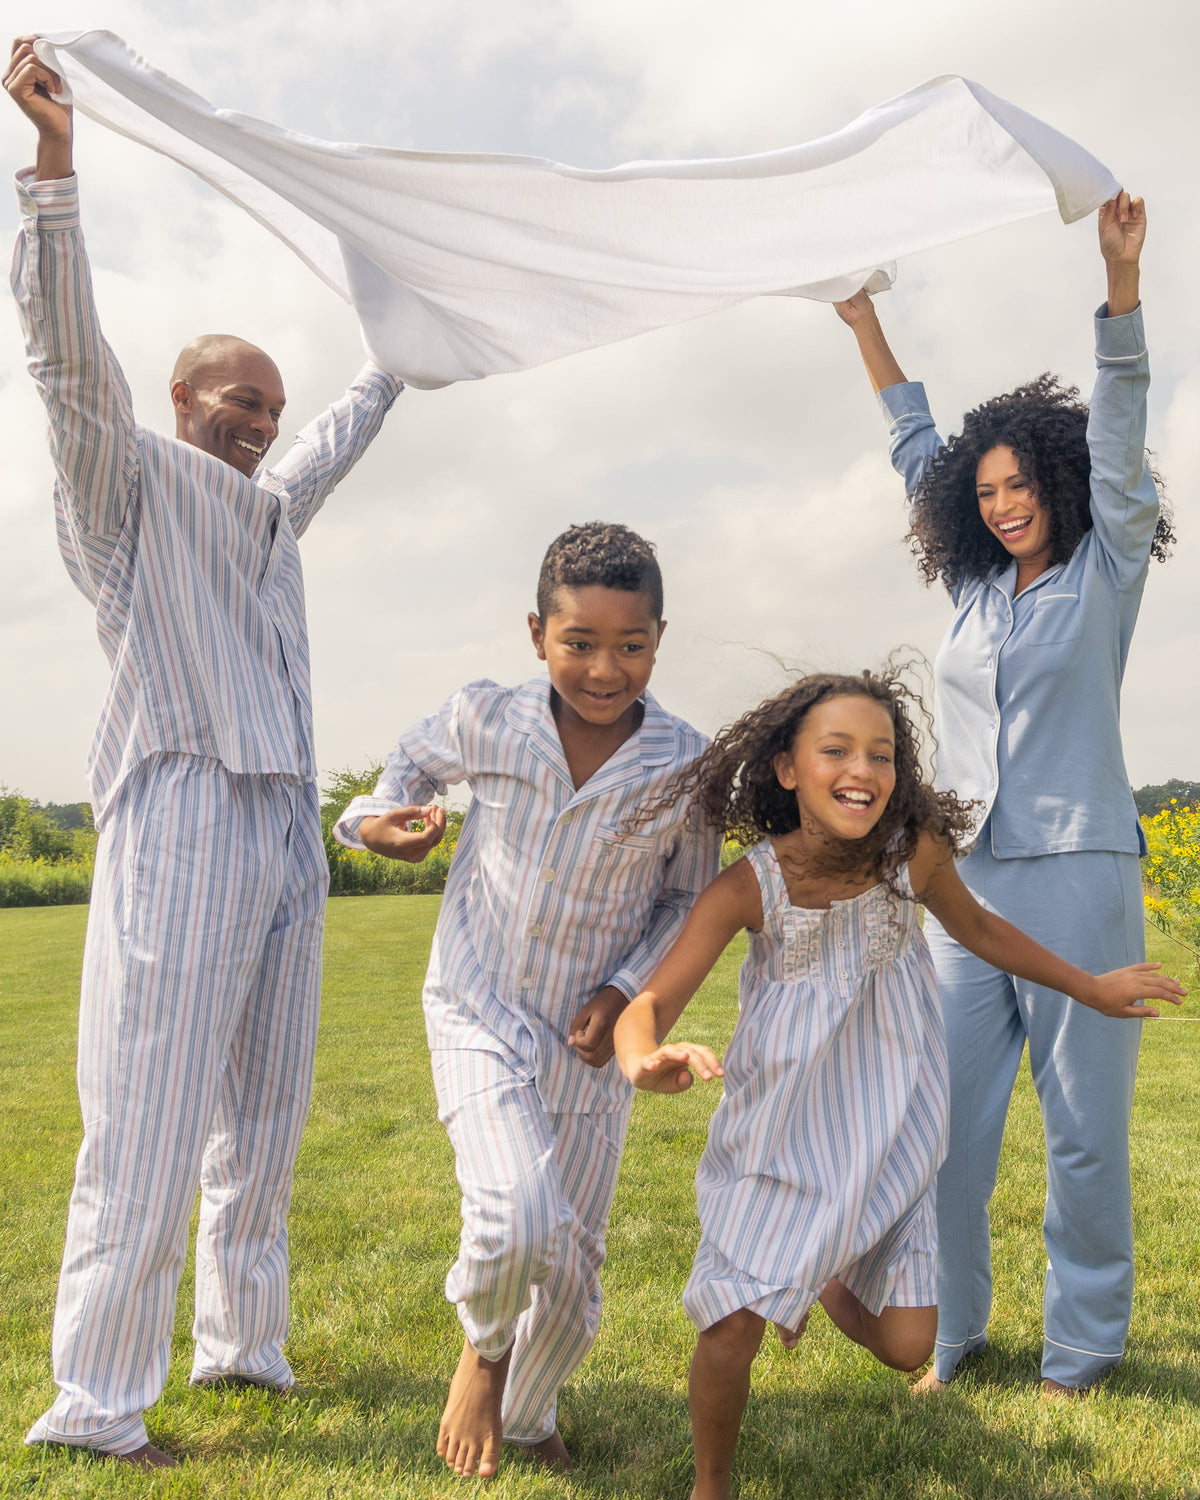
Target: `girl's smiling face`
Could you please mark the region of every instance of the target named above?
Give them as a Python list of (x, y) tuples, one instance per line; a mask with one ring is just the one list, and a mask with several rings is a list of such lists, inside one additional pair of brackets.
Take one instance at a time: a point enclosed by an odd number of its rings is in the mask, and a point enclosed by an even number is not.
[(878, 700), (860, 695), (842, 695), (823, 700), (807, 711), (790, 750), (775, 755), (774, 768), (781, 786), (795, 791), (803, 830), (815, 830), (837, 839), (860, 839), (878, 823), (895, 786), (895, 734), (890, 714)]

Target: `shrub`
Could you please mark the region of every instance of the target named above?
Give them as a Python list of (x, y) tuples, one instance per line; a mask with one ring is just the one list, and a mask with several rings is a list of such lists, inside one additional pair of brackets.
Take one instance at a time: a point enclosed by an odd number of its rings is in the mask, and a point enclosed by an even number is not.
[(1159, 812), (1142, 820), (1150, 851), (1143, 862), (1146, 909), (1149, 917), (1160, 929), (1194, 950), (1200, 949), (1200, 806), (1180, 806), (1175, 798)]
[(78, 904), (86, 904), (89, 899), (93, 867), (91, 860), (16, 859), (6, 852), (0, 852), (0, 908)]

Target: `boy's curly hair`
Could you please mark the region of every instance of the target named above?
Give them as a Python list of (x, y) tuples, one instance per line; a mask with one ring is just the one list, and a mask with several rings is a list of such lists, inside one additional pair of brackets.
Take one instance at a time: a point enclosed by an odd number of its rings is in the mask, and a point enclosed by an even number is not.
[(663, 580), (653, 544), (623, 525), (596, 521), (572, 526), (551, 543), (542, 562), (537, 588), (537, 614), (543, 622), (555, 612), (558, 589), (598, 586), (644, 595), (655, 619), (661, 623), (663, 611)]
[(915, 854), (919, 834), (927, 831), (956, 848), (966, 841), (972, 829), (971, 806), (949, 792), (937, 792), (925, 779), (921, 767), (916, 719), (929, 726), (929, 715), (918, 693), (903, 682), (904, 664), (888, 663), (880, 673), (865, 671), (858, 675), (822, 674), (807, 675), (721, 731), (670, 792), (669, 803), (690, 796), (693, 815), (744, 845), (793, 832), (801, 825), (796, 793), (781, 786), (773, 766), (776, 755), (790, 750), (810, 709), (823, 701), (840, 696), (862, 696), (880, 704), (891, 717), (895, 735), (895, 787), (878, 823), (862, 840), (832, 840), (814, 868), (822, 875), (839, 876), (871, 871), (898, 894), (897, 871)]
[[(1047, 372), (1013, 391), (985, 402), (964, 417), (962, 433), (952, 437), (937, 454), (914, 493), (909, 544), (927, 584), (940, 579), (949, 590), (966, 578), (982, 578), (1010, 563), (1010, 555), (980, 517), (976, 488), (976, 470), (980, 459), (995, 446), (1009, 446), (1016, 455), (1021, 474), (1034, 485), (1050, 519), (1052, 565), (1067, 561), (1093, 523), (1090, 510), (1090, 457), (1086, 436), (1088, 409), (1076, 387), (1065, 386)], [(1164, 562), (1175, 539), (1170, 509), (1162, 503), (1163, 487), (1158, 474), (1150, 470), (1160, 494), (1161, 509), (1150, 552)]]

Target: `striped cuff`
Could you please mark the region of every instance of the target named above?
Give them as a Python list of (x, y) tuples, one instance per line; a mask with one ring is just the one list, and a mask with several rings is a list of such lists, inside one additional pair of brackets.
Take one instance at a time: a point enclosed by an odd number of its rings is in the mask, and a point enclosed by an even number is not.
[(25, 223), (42, 231), (76, 229), (80, 224), (77, 174), (65, 178), (39, 181), (34, 180), (35, 168), (29, 167), (17, 173), (15, 181), (20, 210)]

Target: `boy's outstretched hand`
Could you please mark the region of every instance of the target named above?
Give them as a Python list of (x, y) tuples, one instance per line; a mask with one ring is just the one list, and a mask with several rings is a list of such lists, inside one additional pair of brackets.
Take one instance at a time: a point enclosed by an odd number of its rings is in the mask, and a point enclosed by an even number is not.
[(1158, 1018), (1159, 1012), (1150, 1005), (1138, 1004), (1140, 1000), (1163, 1001), (1179, 1005), (1188, 992), (1174, 979), (1158, 973), (1162, 966), (1156, 962), (1138, 964), (1096, 976), (1091, 992), (1075, 997), (1111, 1018), (1147, 1019)]
[(680, 1093), (691, 1087), (695, 1075), (706, 1082), (723, 1076), (723, 1069), (720, 1061), (712, 1050), (702, 1045), (683, 1042), (664, 1044), (643, 1058), (630, 1078), (638, 1089), (666, 1093)]
[[(429, 851), (441, 841), (446, 829), (446, 818), (444, 809), (436, 805), (424, 806), (404, 806), (391, 809), (385, 814), (363, 818), (359, 826), (358, 838), (368, 850), (387, 857), (413, 863), (420, 863)], [(423, 830), (409, 830), (409, 822), (423, 820)]]
[(623, 992), (612, 986), (605, 986), (577, 1013), (570, 1023), (567, 1045), (575, 1049), (581, 1060), (590, 1066), (598, 1068), (608, 1063), (614, 1055), (613, 1030), (617, 1020), (629, 1003)]

